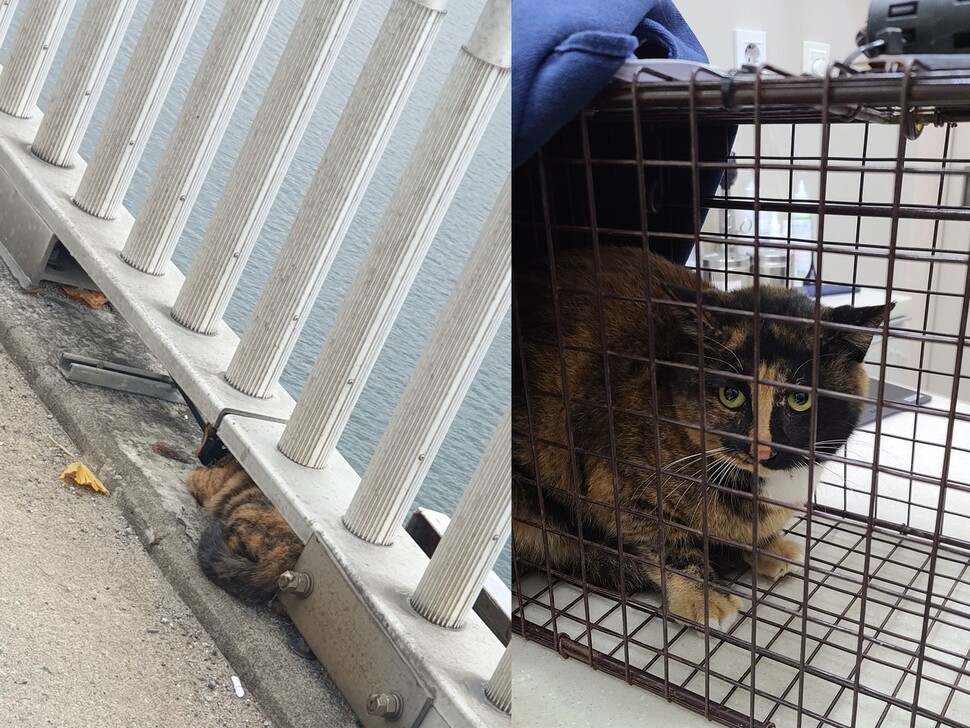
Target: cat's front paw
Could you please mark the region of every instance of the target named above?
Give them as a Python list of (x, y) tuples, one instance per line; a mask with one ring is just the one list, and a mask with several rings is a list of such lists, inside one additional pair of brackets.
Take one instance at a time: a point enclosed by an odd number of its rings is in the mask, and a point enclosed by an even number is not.
[(704, 625), (705, 621), (705, 590), (707, 594), (707, 624), (714, 629), (725, 631), (736, 621), (743, 603), (737, 596), (719, 592), (712, 589), (706, 591), (701, 584), (682, 577), (667, 580), (667, 602), (670, 613), (676, 619), (690, 623), (697, 623), (690, 626)]
[[(758, 575), (775, 581), (790, 573), (801, 573), (800, 565), (781, 559), (786, 559), (796, 562), (801, 562), (804, 557), (804, 548), (801, 543), (788, 539), (776, 538), (758, 552), (757, 563)], [(753, 560), (751, 554), (745, 554), (745, 559), (750, 565)]]

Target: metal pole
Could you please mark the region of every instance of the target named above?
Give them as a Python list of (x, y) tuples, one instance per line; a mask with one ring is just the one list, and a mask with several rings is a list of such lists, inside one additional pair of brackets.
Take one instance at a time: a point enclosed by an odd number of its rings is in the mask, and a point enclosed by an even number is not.
[(187, 328), (204, 333), (214, 333), (221, 319), (307, 125), (359, 6), (360, 0), (343, 0), (343, 2), (305, 4), (240, 154), (173, 308), (172, 317)]
[(507, 646), (491, 678), (485, 688), (486, 697), (499, 709), (507, 713), (511, 713), (512, 701), (511, 668), (512, 659), (511, 654), (511, 646)]
[(323, 467), (338, 440), (439, 225), (509, 77), (510, 43), (510, 0), (489, 0), (469, 43), (462, 49), (380, 224), (378, 230), (279, 443), (279, 450), (296, 462), (314, 468)]
[(188, 217), (280, 0), (233, 0), (225, 5), (149, 190), (144, 205), (134, 223), (120, 257), (136, 269), (159, 276), (169, 260), (183, 230)]
[[(410, 0), (397, 0), (391, 7), (366, 62), (249, 324), (252, 335), (244, 336), (226, 378), (246, 393), (264, 397), (277, 381), (333, 257), (388, 140), (439, 27), (445, 0), (438, 0), (435, 8)], [(288, 49), (274, 79), (279, 91), (267, 96), (175, 304), (172, 317), (195, 332), (213, 333), (222, 317), (298, 143), (358, 3), (354, 1), (347, 9), (338, 29), (341, 37), (328, 47), (323, 42), (328, 35), (301, 18)], [(336, 14), (338, 7), (325, 4), (304, 6), (304, 15)], [(316, 56), (319, 68), (313, 77), (304, 69)], [(306, 54), (305, 47), (315, 48), (311, 57)]]
[(414, 499), (494, 336), (510, 305), (511, 263), (510, 184), (507, 180), (471, 254), (441, 314), (400, 401), (342, 520), (349, 530), (367, 542), (389, 545), (411, 507)]
[[(19, 32), (16, 38), (7, 63), (0, 74), (0, 111), (19, 118), (28, 118), (35, 107), (74, 5), (74, 0), (33, 0), (27, 6)], [(5, 16), (3, 23), (10, 23)]]
[(137, 0), (91, 0), (85, 9), (76, 36), (65, 61), (52, 98), (31, 146), (34, 155), (54, 165), (64, 167), (71, 167), (133, 13)]
[(18, 4), (18, 0), (0, 0), (0, 45), (4, 41)]
[(432, 623), (449, 628), (457, 628), (461, 626), (511, 531), (511, 502), (509, 497), (511, 477), (511, 408), (508, 406), (444, 534), (410, 600), (416, 611)]
[(155, 0), (123, 77), (112, 107), (73, 199), (78, 207), (99, 218), (112, 219), (117, 215), (180, 61), (191, 37), (205, 0)]

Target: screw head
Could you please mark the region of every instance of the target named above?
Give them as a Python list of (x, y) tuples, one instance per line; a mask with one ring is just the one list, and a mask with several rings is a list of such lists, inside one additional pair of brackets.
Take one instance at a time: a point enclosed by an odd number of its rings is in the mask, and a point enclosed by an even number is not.
[(367, 709), (369, 714), (379, 717), (383, 717), (386, 721), (390, 722), (398, 720), (403, 712), (403, 700), (399, 694), (393, 693), (375, 693), (371, 695), (368, 700)]
[(310, 595), (313, 588), (312, 578), (307, 573), (292, 571), (286, 571), (279, 576), (277, 585), (281, 592), (287, 593), (291, 593), (302, 599)]

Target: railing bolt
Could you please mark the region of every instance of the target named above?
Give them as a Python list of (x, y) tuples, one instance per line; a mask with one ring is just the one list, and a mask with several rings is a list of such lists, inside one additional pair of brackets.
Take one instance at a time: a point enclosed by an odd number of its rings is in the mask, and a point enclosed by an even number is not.
[(284, 571), (278, 579), (278, 587), (282, 592), (293, 594), (301, 599), (308, 597), (312, 591), (313, 585), (311, 577), (307, 573), (292, 571)]
[(399, 719), (403, 711), (403, 701), (400, 695), (396, 693), (376, 693), (371, 695), (368, 700), (367, 709), (368, 713), (375, 716), (382, 717), (388, 722), (392, 722)]

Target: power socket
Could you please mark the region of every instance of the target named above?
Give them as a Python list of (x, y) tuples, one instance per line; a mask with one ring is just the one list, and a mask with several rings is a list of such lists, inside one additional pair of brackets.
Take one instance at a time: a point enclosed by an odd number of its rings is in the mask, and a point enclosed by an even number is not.
[(830, 58), (830, 45), (826, 43), (807, 41), (803, 41), (803, 60), (802, 69), (803, 73), (819, 76), (824, 76), (827, 71)]
[(760, 65), (767, 62), (767, 44), (765, 31), (751, 30), (734, 30), (735, 67), (739, 68), (744, 65)]

